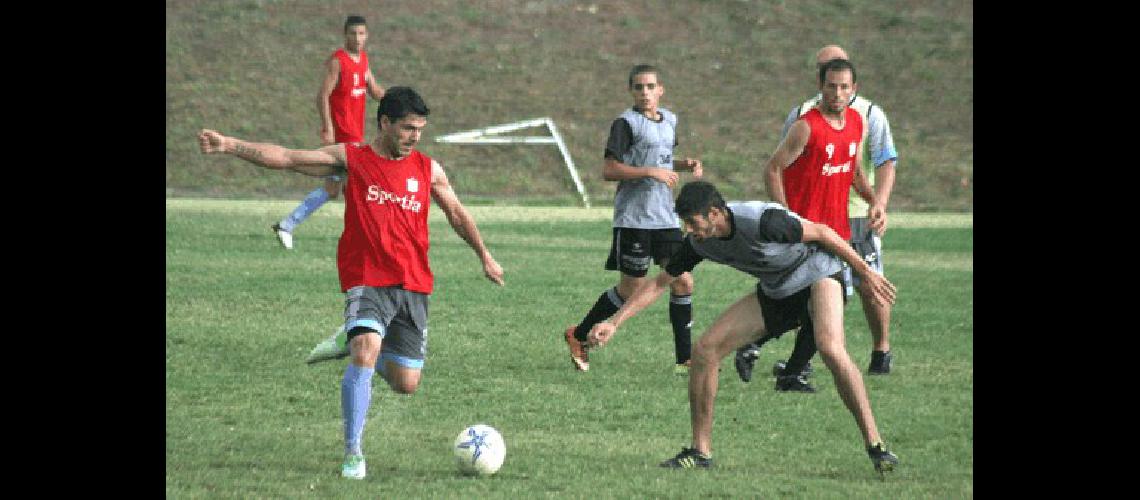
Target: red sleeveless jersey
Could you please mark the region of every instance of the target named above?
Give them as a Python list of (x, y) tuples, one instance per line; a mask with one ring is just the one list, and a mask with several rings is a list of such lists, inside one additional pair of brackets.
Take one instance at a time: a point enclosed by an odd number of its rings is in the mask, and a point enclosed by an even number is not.
[(365, 76), (368, 70), (368, 61), (367, 54), (361, 50), (358, 61), (354, 61), (342, 47), (333, 54), (339, 61), (340, 70), (338, 82), (329, 97), (329, 106), (334, 129), (335, 141), (339, 143), (346, 142), (363, 142), (367, 87)]
[(845, 126), (840, 131), (831, 127), (818, 109), (812, 109), (801, 117), (811, 128), (810, 136), (802, 154), (783, 172), (783, 182), (789, 209), (812, 222), (824, 224), (832, 228), (845, 240), (850, 240), (851, 234), (848, 212), (849, 195), (853, 182), (857, 151), (862, 142), (863, 120), (856, 111), (848, 107), (845, 111)]
[(428, 294), (433, 291), (433, 278), (428, 259), (429, 241), (428, 224), (431, 178), (431, 158), (415, 150), (402, 160), (391, 160), (378, 156), (369, 144), (345, 144), (347, 171), (345, 194), (344, 228), (337, 249), (337, 262), (342, 292), (359, 285), (376, 287), (401, 286), (407, 290)]

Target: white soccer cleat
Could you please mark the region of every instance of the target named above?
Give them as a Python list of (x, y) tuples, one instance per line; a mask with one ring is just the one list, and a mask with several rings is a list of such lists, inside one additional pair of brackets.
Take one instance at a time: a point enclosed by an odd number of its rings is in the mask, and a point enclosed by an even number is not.
[(333, 335), (323, 340), (314, 347), (305, 360), (306, 364), (312, 364), (333, 359), (341, 359), (350, 355), (350, 350), (347, 344), (347, 333), (343, 324)]
[(366, 475), (366, 463), (363, 455), (348, 455), (342, 465), (341, 475), (345, 478), (356, 479), (364, 479)]
[(293, 249), (293, 240), (291, 232), (282, 229), (279, 224), (274, 224), (272, 228), (279, 242), (285, 249), (289, 250)]

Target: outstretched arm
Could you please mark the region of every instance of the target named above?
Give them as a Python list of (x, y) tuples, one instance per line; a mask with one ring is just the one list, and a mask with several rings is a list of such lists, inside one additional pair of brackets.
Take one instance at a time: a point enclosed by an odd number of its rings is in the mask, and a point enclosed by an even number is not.
[(474, 220), (455, 194), (444, 171), (437, 161), (432, 160), (432, 196), (436, 203), (443, 211), (449, 223), (453, 229), (474, 251), (481, 260), (485, 276), (491, 281), (501, 286), (504, 285), (502, 269), (485, 246)]
[(672, 282), (678, 278), (671, 275), (666, 271), (662, 271), (653, 281), (647, 281), (637, 288), (618, 311), (608, 319), (595, 324), (587, 336), (587, 342), (592, 346), (604, 346), (613, 336), (620, 325), (654, 302), (659, 298), (664, 291), (669, 289)]
[(344, 171), (345, 163), (345, 155), (343, 143), (323, 147), (317, 150), (291, 150), (278, 145), (266, 143), (254, 143), (223, 135), (213, 130), (204, 129), (199, 132), (198, 139), (201, 152), (205, 154), (231, 154), (262, 167), (277, 170), (290, 170), (314, 177), (320, 177), (337, 174)]
[(810, 126), (803, 120), (797, 120), (790, 128), (787, 135), (781, 142), (766, 165), (765, 187), (771, 200), (786, 207), (787, 203), (782, 174), (783, 170), (793, 163), (803, 152), (810, 137)]
[(859, 277), (870, 286), (874, 301), (883, 305), (893, 304), (896, 296), (896, 287), (882, 275), (874, 272), (855, 250), (832, 229), (825, 225), (802, 220), (803, 242), (816, 242), (829, 252), (846, 262)]

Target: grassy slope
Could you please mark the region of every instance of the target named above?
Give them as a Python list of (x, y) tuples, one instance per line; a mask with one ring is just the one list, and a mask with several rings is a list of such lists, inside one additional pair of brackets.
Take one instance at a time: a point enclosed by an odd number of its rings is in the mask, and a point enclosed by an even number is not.
[(322, 60), (342, 42), (339, 33), (346, 13), (359, 13), (368, 17), (372, 34), (368, 48), (373, 70), (383, 85), (411, 84), (423, 93), (434, 112), (422, 149), (441, 159), (464, 199), (496, 198), (545, 203), (574, 203), (573, 186), (554, 147), (436, 145), (435, 135), (540, 116), (552, 116), (563, 133), (591, 197), (603, 203), (612, 198), (613, 185), (600, 179), (599, 161), (610, 121), (631, 101), (624, 85), (629, 67), (646, 61), (664, 68), (665, 105), (681, 115), (680, 154), (704, 158), (708, 176), (734, 198), (763, 198), (761, 167), (776, 145), (782, 120), (789, 108), (814, 92), (813, 54), (819, 46), (835, 42), (847, 48), (858, 68), (862, 94), (882, 104), (890, 117), (900, 155), (900, 173), (891, 205), (900, 210), (972, 210), (973, 11), (971, 2), (863, 1), (822, 0), (770, 1), (581, 2), (560, 0), (504, 1), (333, 2), (252, 0), (212, 2), (167, 1), (167, 194), (239, 197), (294, 197), (318, 184), (313, 179), (256, 170), (235, 160), (200, 157), (193, 138), (199, 128), (210, 127), (246, 138), (299, 147), (317, 147), (315, 99)]

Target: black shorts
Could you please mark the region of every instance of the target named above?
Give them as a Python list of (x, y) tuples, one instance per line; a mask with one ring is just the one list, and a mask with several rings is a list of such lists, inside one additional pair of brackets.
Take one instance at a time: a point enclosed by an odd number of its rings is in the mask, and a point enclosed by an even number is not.
[[(811, 320), (808, 305), (812, 288), (809, 286), (787, 297), (780, 299), (773, 299), (766, 296), (758, 282), (756, 290), (765, 325), (766, 335), (779, 336), (788, 331), (803, 325), (811, 325)], [(827, 277), (839, 282), (841, 290), (845, 288), (844, 273), (841, 271)], [(845, 305), (847, 301), (847, 294), (842, 294)]]
[(679, 228), (662, 229), (613, 228), (613, 235), (611, 247), (605, 266), (605, 270), (618, 270), (624, 274), (634, 277), (646, 277), (651, 258), (655, 264), (661, 266), (682, 245), (683, 236)]

